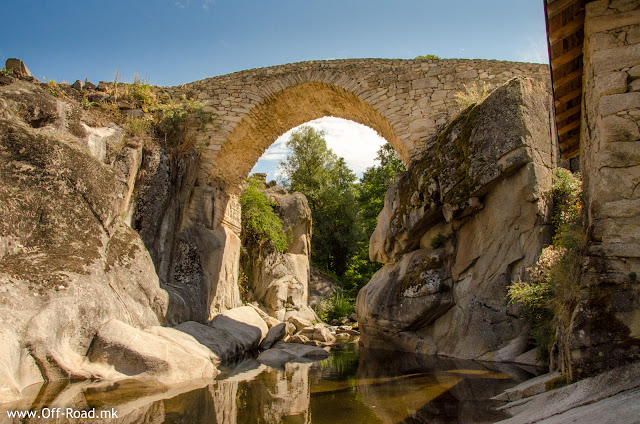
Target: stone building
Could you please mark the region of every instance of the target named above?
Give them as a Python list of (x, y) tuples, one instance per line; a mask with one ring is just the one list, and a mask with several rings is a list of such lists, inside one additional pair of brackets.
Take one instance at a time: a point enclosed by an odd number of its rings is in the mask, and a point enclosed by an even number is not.
[(555, 101), (557, 131), (562, 159), (568, 160), (579, 155), (582, 174), (585, 211), (584, 223), (587, 239), (587, 250), (582, 279), (580, 301), (573, 312), (570, 325), (561, 339), (559, 356), (561, 369), (572, 379), (593, 374), (626, 361), (640, 359), (640, 284), (637, 279), (640, 268), (640, 131), (638, 127), (640, 116), (640, 0), (547, 0), (545, 4), (549, 48)]

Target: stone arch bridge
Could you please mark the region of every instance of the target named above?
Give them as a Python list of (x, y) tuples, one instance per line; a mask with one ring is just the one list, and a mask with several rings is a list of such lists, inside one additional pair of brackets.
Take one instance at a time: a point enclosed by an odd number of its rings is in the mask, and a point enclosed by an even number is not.
[(237, 197), (241, 184), (264, 151), (281, 135), (292, 128), (314, 119), (330, 116), (351, 120), (371, 127), (389, 142), (407, 164), (423, 148), (433, 142), (438, 128), (446, 123), (456, 111), (455, 93), (464, 89), (464, 84), (487, 83), (493, 88), (520, 74), (546, 81), (550, 80), (548, 65), (484, 60), (444, 59), (440, 60), (350, 59), (327, 61), (312, 61), (243, 71), (198, 81), (180, 86), (160, 88), (176, 99), (184, 95), (204, 102), (206, 111), (215, 113), (216, 120), (191, 135), (202, 148), (197, 172), (186, 206), (182, 206), (175, 224), (161, 224), (178, 229), (180, 235), (172, 247), (155, 259), (161, 280), (169, 281), (193, 278), (176, 275), (171, 269), (200, 269), (196, 284), (206, 300), (203, 312), (195, 314), (202, 319), (241, 304), (237, 283), (240, 249), (240, 209)]
[(468, 60), (454, 59), (432, 60), (350, 59), (327, 61), (311, 61), (243, 71), (199, 81), (167, 89), (174, 97), (184, 95), (204, 102), (207, 111), (215, 113), (218, 119), (196, 135), (198, 143), (203, 147), (201, 172), (199, 176), (202, 181), (213, 181), (225, 187), (232, 187), (243, 181), (264, 151), (281, 135), (293, 127), (324, 116), (333, 116), (354, 121), (371, 127), (389, 142), (406, 162), (435, 135), (437, 128), (446, 123), (456, 110), (454, 96), (465, 84), (486, 83), (493, 88), (518, 75), (525, 75), (546, 80), (550, 78), (548, 65), (485, 60)]

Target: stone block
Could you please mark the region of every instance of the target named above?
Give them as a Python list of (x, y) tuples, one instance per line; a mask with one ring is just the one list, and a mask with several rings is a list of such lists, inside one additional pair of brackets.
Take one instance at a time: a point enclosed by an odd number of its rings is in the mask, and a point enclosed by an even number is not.
[(609, 73), (600, 74), (595, 77), (595, 89), (596, 97), (613, 94), (620, 94), (626, 92), (627, 88), (627, 80), (628, 76), (626, 72), (607, 72)]
[(439, 82), (438, 78), (424, 78), (420, 79), (417, 79), (413, 81), (412, 82), (412, 88), (415, 89), (436, 88), (438, 87)]
[(637, 25), (640, 20), (640, 10), (631, 11), (622, 13), (603, 15), (597, 16), (597, 14), (601, 14), (602, 6), (600, 1), (591, 3), (586, 6), (588, 20), (587, 18), (585, 21), (585, 33), (588, 37), (595, 33), (603, 32), (631, 25)]
[(628, 93), (608, 95), (601, 97), (599, 104), (599, 111), (602, 116), (612, 115), (622, 111), (638, 109), (640, 108), (640, 93), (633, 92), (635, 93)]
[(446, 99), (447, 95), (448, 92), (445, 90), (436, 90), (431, 96), (431, 100), (434, 101), (442, 100)]
[(31, 73), (22, 60), (15, 58), (10, 58), (6, 60), (5, 67), (6, 69), (14, 71), (17, 74), (25, 76), (31, 76)]
[(596, 33), (591, 37), (590, 44), (590, 48), (594, 51), (602, 50), (616, 47), (616, 37), (608, 33)]
[(602, 217), (623, 218), (635, 217), (640, 215), (640, 199), (623, 199), (621, 200), (613, 201), (603, 204), (598, 212)]
[(628, 71), (627, 72), (630, 78), (640, 78), (640, 65), (637, 65), (633, 67)]
[[(627, 31), (627, 36), (626, 40), (628, 44), (633, 44), (640, 43), (640, 26), (636, 26), (631, 28)], [(636, 23), (640, 24), (640, 20)]]
[(640, 43), (631, 45), (607, 49), (594, 52), (593, 59), (594, 72), (597, 74), (620, 70), (624, 68), (634, 66), (640, 63)]
[(615, 115), (612, 115), (602, 118), (601, 135), (602, 140), (608, 143), (613, 142), (622, 142), (635, 141), (640, 139), (640, 132), (637, 124), (635, 121)]
[[(635, 80), (630, 83), (628, 89), (632, 92), (640, 92), (640, 79), (636, 80)], [(640, 105), (639, 106), (640, 108)]]

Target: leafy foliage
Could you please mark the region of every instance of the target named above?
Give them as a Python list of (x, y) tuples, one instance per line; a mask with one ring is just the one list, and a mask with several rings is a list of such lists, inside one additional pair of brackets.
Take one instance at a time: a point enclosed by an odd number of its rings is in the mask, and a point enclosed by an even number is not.
[(415, 57), (416, 60), (421, 59), (437, 59), (437, 60), (441, 59), (441, 57), (433, 54), (429, 54), (425, 55), (419, 55)]
[(55, 97), (61, 97), (61, 98), (65, 97), (65, 95), (63, 91), (60, 87), (56, 82), (55, 80), (51, 79), (47, 81), (48, 86), (48, 90), (51, 95)]
[(330, 299), (323, 300), (316, 306), (316, 312), (320, 319), (325, 322), (329, 322), (335, 319), (339, 319), (346, 317), (355, 312), (355, 299), (348, 297), (346, 293), (342, 290), (336, 290)]
[(389, 143), (385, 143), (378, 151), (376, 159), (380, 164), (368, 168), (364, 173), (358, 185), (358, 203), (360, 211), (358, 223), (359, 231), (357, 242), (357, 251), (350, 261), (350, 265), (343, 279), (345, 288), (355, 294), (359, 289), (365, 285), (382, 265), (369, 260), (369, 239), (377, 224), (377, 218), (384, 205), (384, 199), (387, 191), (395, 181), (396, 174), (405, 170), (401, 159)]
[(581, 186), (579, 176), (559, 167), (555, 173), (551, 195), (554, 202), (553, 224), (555, 233), (552, 244), (543, 250), (535, 266), (527, 269), (528, 278), (524, 281), (520, 278), (507, 288), (510, 302), (522, 305), (526, 311), (532, 324), (532, 335), (538, 350), (538, 358), (548, 360), (549, 352), (554, 342), (554, 328), (561, 324), (569, 322), (571, 313), (578, 301), (579, 293), (579, 280), (584, 237), (581, 224), (582, 212)]
[(325, 273), (334, 275), (344, 292), (344, 298), (353, 301), (359, 289), (368, 282), (381, 265), (369, 260), (369, 237), (373, 232), (377, 223), (377, 217), (383, 207), (386, 191), (394, 183), (396, 174), (404, 170), (404, 166), (400, 158), (390, 145), (386, 144), (379, 149), (377, 159), (381, 164), (367, 169), (359, 183), (342, 158), (338, 158), (327, 146), (322, 133), (306, 126), (294, 132), (287, 144), (291, 152), (284, 162), (280, 162), (280, 171), (283, 176), (281, 183), (290, 190), (303, 192), (307, 197), (312, 213), (314, 233), (312, 239), (312, 262)]
[(143, 79), (139, 77), (137, 73), (134, 76), (134, 82), (128, 88), (128, 93), (131, 98), (140, 106), (146, 111), (147, 108), (155, 103), (156, 103), (156, 99), (155, 94), (151, 85), (148, 79)]
[(314, 233), (312, 240), (312, 259), (321, 268), (325, 268), (341, 276), (346, 272), (349, 259), (354, 252), (356, 247), (354, 242), (357, 238), (357, 230), (358, 208), (356, 198), (355, 175), (347, 166), (343, 158), (339, 158), (327, 147), (324, 134), (308, 126), (303, 126), (292, 134), (286, 144), (291, 152), (284, 161), (280, 161), (280, 171), (284, 177), (281, 182), (287, 189), (304, 193), (307, 197), (312, 214)]
[(128, 118), (125, 124), (125, 128), (128, 134), (134, 136), (138, 136), (142, 135), (146, 133), (150, 130), (153, 120), (151, 117), (147, 116), (136, 118)]
[(247, 184), (240, 198), (240, 203), (242, 210), (242, 237), (245, 244), (249, 240), (259, 246), (261, 246), (267, 243), (277, 252), (284, 252), (288, 246), (288, 234), (283, 229), (283, 223), (275, 209), (276, 203), (260, 190), (263, 186), (262, 181), (255, 175), (247, 178)]
[(84, 110), (88, 110), (93, 107), (98, 106), (98, 103), (96, 102), (90, 102), (87, 98), (83, 98), (82, 103), (81, 101), (81, 106)]
[(444, 246), (444, 245), (448, 239), (448, 237), (442, 234), (439, 234), (435, 236), (430, 240), (430, 246), (434, 249), (440, 248), (440, 247)]
[(165, 140), (169, 146), (173, 147), (179, 158), (197, 145), (195, 138), (186, 136), (189, 129), (195, 127), (203, 128), (207, 123), (212, 121), (213, 115), (204, 111), (204, 105), (200, 102), (182, 97), (182, 102), (175, 102), (171, 101), (167, 103), (154, 105), (149, 109), (154, 115), (156, 129)]

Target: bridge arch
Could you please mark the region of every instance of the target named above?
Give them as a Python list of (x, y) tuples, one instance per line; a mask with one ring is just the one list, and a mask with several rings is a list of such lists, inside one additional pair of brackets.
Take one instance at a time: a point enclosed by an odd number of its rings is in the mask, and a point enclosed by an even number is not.
[(368, 103), (347, 90), (332, 84), (317, 82), (305, 82), (282, 90), (259, 104), (236, 126), (217, 156), (218, 169), (214, 170), (212, 175), (217, 180), (222, 180), (232, 187), (244, 180), (262, 154), (279, 136), (291, 129), (310, 121), (326, 116), (338, 117), (359, 123), (371, 128), (390, 143), (405, 161), (409, 160), (408, 150), (386, 119)]

